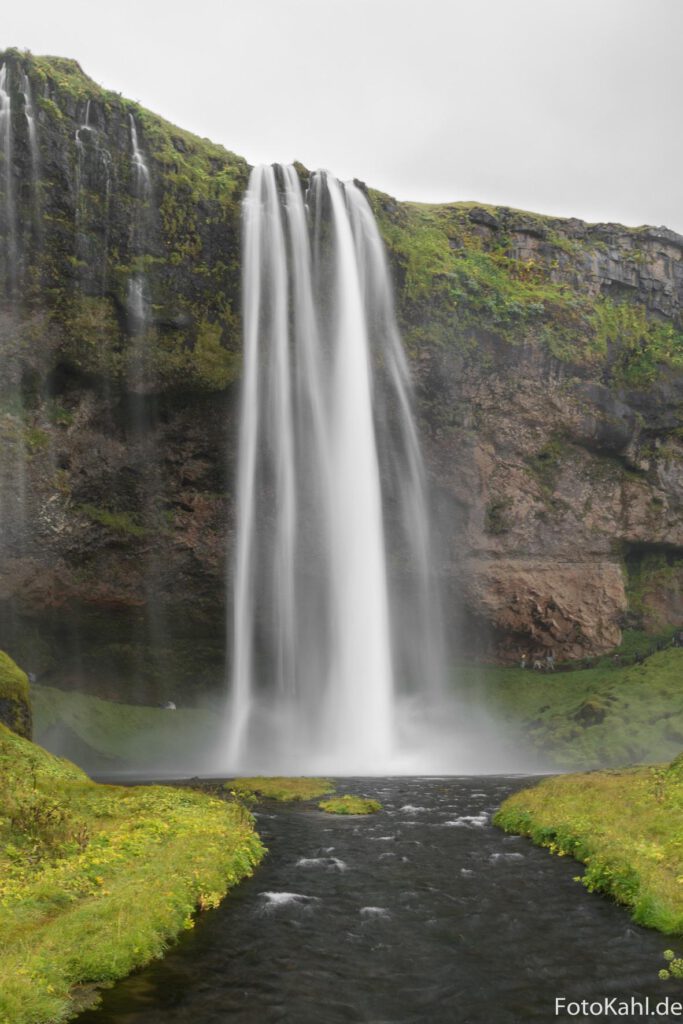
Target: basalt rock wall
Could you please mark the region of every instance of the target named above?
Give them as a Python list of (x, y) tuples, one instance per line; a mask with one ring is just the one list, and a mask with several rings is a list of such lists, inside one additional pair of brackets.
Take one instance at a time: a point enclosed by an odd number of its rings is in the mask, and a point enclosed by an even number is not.
[[(9, 132), (0, 133), (0, 281), (4, 294), (0, 323), (0, 518), (0, 643), (40, 674), (117, 697), (125, 679), (145, 679), (146, 693), (165, 698), (222, 678), (234, 519), (233, 489), (240, 365), (240, 205), (250, 170), (244, 160), (170, 125), (138, 105), (99, 88), (71, 61), (7, 52), (1, 56), (11, 108)], [(440, 527), (440, 570), (473, 652), (505, 659), (550, 646), (559, 657), (574, 658), (609, 650), (629, 625), (655, 632), (680, 623), (683, 610), (683, 238), (665, 229), (594, 225), (467, 203), (438, 207), (403, 204), (369, 190), (396, 282), (397, 310), (413, 369), (418, 413)]]

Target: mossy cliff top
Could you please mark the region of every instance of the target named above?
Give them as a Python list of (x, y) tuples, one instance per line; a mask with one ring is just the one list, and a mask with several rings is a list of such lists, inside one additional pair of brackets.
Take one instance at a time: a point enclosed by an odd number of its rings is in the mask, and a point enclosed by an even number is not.
[[(172, 387), (221, 391), (239, 372), (239, 267), (240, 203), (250, 171), (245, 160), (217, 145), (174, 126), (135, 103), (100, 87), (86, 76), (75, 61), (8, 50), (0, 54), (0, 63), (6, 63), (12, 106), (12, 157), (15, 181), (15, 267), (3, 247), (0, 271), (21, 324), (20, 343), (12, 351), (35, 371), (49, 372), (55, 364), (121, 381), (137, 391)], [(25, 74), (30, 85), (37, 145), (32, 148), (23, 96)], [(149, 174), (145, 175), (135, 157), (135, 143)]]
[(368, 193), (388, 247), (398, 285), (398, 306), (407, 340), (414, 351), (424, 345), (455, 344), (476, 359), (482, 343), (493, 338), (511, 345), (536, 345), (561, 362), (583, 365), (587, 370), (606, 367), (614, 384), (649, 384), (665, 366), (683, 369), (683, 237), (665, 228), (628, 228), (615, 224), (588, 224), (577, 219), (551, 217), (514, 209), (467, 202), (436, 205), (398, 202), (378, 192)]
[(30, 737), (31, 731), (31, 717), (28, 682), (27, 676), (6, 653), (0, 651), (0, 722), (22, 736)]
[[(48, 363), (61, 359), (82, 370), (124, 380), (137, 389), (171, 387), (222, 390), (239, 374), (240, 205), (250, 172), (246, 160), (205, 139), (201, 139), (90, 80), (75, 61), (6, 50), (0, 58), (8, 66), (13, 115), (13, 162), (16, 176), (18, 269), (25, 350), (41, 328), (35, 318), (47, 315), (53, 329), (39, 347)], [(475, 359), (486, 358), (488, 341), (535, 345), (561, 361), (593, 368), (606, 366), (614, 382), (648, 383), (666, 366), (682, 366), (683, 238), (665, 229), (596, 225), (475, 203), (431, 205), (398, 202), (378, 192), (368, 192), (388, 249), (397, 287), (397, 303), (408, 346), (414, 357), (422, 348), (455, 346)], [(30, 83), (36, 122), (38, 156), (31, 149), (21, 89), (24, 72)], [(150, 179), (143, 182), (133, 154), (134, 133)]]

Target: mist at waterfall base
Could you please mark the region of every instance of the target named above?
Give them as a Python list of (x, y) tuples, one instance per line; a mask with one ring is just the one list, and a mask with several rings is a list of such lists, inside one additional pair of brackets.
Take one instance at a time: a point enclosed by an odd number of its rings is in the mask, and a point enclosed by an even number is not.
[(498, 770), (511, 766), (498, 729), (480, 711), (449, 693), (448, 668), (455, 652), (449, 650), (428, 487), (413, 410), (409, 371), (395, 317), (391, 283), (383, 245), (368, 201), (361, 188), (319, 171), (303, 186), (294, 166), (255, 167), (244, 203), (244, 364), (237, 490), (237, 533), (234, 578), (233, 659), (225, 729), (216, 758), (226, 772), (377, 774)]

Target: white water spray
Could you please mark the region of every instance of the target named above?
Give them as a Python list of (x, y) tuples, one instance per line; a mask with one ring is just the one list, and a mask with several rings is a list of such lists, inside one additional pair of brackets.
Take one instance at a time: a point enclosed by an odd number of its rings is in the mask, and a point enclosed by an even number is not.
[(320, 771), (374, 773), (415, 766), (421, 754), (412, 748), (400, 723), (404, 700), (440, 700), (443, 694), (443, 642), (439, 590), (435, 582), (424, 471), (412, 409), (408, 371), (394, 315), (392, 293), (383, 247), (369, 204), (360, 189), (321, 172), (313, 176), (306, 198), (294, 167), (255, 167), (244, 206), (244, 368), (237, 494), (237, 536), (234, 579), (233, 666), (223, 764), (230, 771)]

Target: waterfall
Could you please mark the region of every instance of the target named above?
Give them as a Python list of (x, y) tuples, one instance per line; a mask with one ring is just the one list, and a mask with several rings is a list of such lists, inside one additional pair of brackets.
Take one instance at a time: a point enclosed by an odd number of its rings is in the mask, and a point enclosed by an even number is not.
[[(148, 166), (139, 144), (135, 120), (132, 113), (128, 113), (129, 123), (133, 193), (137, 206), (131, 229), (131, 248), (135, 256), (143, 254), (148, 243), (147, 234), (148, 221), (146, 207), (151, 195), (151, 178)], [(138, 270), (128, 281), (128, 313), (133, 336), (138, 337), (144, 334), (148, 326), (150, 305), (146, 275), (143, 270)], [(146, 362), (146, 354), (143, 343), (135, 345), (134, 362), (143, 367)]]
[(35, 181), (39, 174), (39, 152), (36, 123), (32, 99), (32, 95), (30, 81), (26, 72), (22, 72), (20, 89), (24, 103), (24, 114), (26, 118), (33, 180)]
[[(75, 244), (76, 254), (81, 263), (81, 284), (87, 292), (99, 290), (102, 295), (106, 291), (109, 248), (109, 230), (112, 183), (112, 155), (103, 143), (106, 136), (100, 129), (91, 124), (92, 101), (88, 99), (85, 106), (84, 119), (75, 132), (74, 138), (76, 149), (75, 188)], [(101, 263), (101, 275), (98, 281), (94, 280), (93, 269)]]
[(12, 145), (11, 100), (9, 92), (8, 69), (4, 63), (0, 68), (0, 158), (2, 162), (0, 169), (0, 189), (2, 193), (2, 200), (0, 208), (0, 227), (5, 238), (5, 283), (7, 297), (12, 298), (15, 294), (17, 271), (17, 260), (16, 215), (12, 168)]
[(137, 130), (133, 114), (129, 112), (129, 119), (135, 194), (140, 200), (145, 201), (149, 198), (151, 190), (151, 182), (149, 170), (143, 154), (139, 146), (138, 139)]
[(407, 762), (401, 711), (407, 701), (439, 701), (444, 694), (441, 601), (435, 578), (425, 475), (413, 412), (408, 368), (394, 314), (392, 291), (383, 245), (364, 192), (321, 171), (312, 176), (306, 196), (294, 167), (255, 167), (244, 204), (243, 314), (244, 364), (237, 487), (232, 670), (223, 761), (228, 770), (384, 772)]

